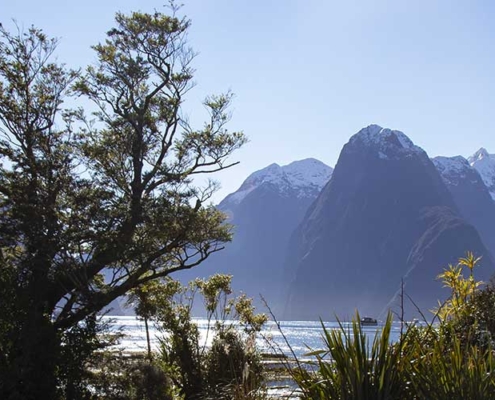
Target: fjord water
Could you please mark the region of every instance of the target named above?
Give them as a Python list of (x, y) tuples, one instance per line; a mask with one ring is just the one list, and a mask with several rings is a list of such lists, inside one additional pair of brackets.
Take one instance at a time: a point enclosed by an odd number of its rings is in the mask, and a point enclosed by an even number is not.
[[(297, 358), (305, 358), (305, 354), (312, 350), (320, 349), (323, 347), (321, 322), (317, 321), (279, 321), (280, 327)], [(124, 351), (133, 352), (146, 350), (146, 337), (144, 323), (133, 316), (108, 316), (104, 318), (110, 322), (111, 330), (119, 331), (125, 335), (117, 347)], [(291, 357), (291, 352), (282, 335), (274, 322), (269, 321), (257, 339), (257, 343), (262, 353), (283, 353)], [(201, 345), (210, 346), (213, 335), (211, 329), (207, 335), (208, 322), (206, 319), (195, 319), (201, 334)], [(159, 348), (159, 338), (164, 336), (153, 326), (150, 335), (153, 348)], [(394, 342), (399, 339), (401, 327), (400, 322), (393, 322), (390, 341)], [(382, 326), (379, 321), (378, 326), (364, 326), (363, 331), (368, 334), (371, 341)], [(339, 326), (337, 322), (324, 322), (326, 329), (337, 329)], [(343, 322), (344, 329), (351, 328), (351, 323)]]

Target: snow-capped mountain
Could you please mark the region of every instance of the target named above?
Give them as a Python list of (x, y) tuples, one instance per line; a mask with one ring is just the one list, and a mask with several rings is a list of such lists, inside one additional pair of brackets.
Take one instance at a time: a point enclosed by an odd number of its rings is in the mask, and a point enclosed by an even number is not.
[(474, 167), (478, 171), (482, 178), (485, 184), (489, 190), (492, 198), (495, 200), (495, 154), (489, 154), (485, 148), (481, 148), (468, 159), (470, 165)]
[(320, 161), (312, 158), (296, 161), (284, 166), (280, 166), (274, 163), (265, 168), (255, 172), (248, 177), (237, 191), (227, 196), (221, 203), (225, 206), (238, 204), (244, 200), (250, 193), (264, 185), (269, 185), (276, 189), (281, 195), (286, 197), (293, 196), (310, 198), (315, 196), (315, 193), (319, 193), (323, 187), (330, 179), (333, 169)]
[(186, 280), (197, 276), (206, 277), (215, 273), (233, 274), (233, 287), (246, 293), (257, 300), (256, 304), (261, 305), (259, 294), (263, 295), (273, 310), (279, 309), (284, 298), (281, 294), (286, 283), (283, 276), (284, 259), (290, 236), (303, 218), (309, 207), (330, 178), (332, 173), (332, 168), (317, 160), (311, 158), (293, 162), (285, 166), (273, 164), (253, 173), (245, 180), (237, 191), (228, 196), (217, 207), (229, 215), (229, 223), (233, 225), (234, 240), (222, 251), (214, 254), (197, 268), (183, 274)]
[(460, 156), (449, 157), (437, 156), (439, 157), (431, 158), (435, 166), (440, 173), (444, 181), (449, 184), (456, 186), (459, 185), (460, 180), (464, 179), (469, 175), (478, 175), (478, 177), (474, 176), (471, 178), (475, 179), (479, 178), (479, 174), (473, 174), (473, 169), (469, 163), (464, 157)]
[(392, 158), (396, 159), (404, 156), (406, 157), (420, 154), (423, 158), (426, 154), (424, 150), (414, 144), (405, 134), (400, 131), (383, 128), (380, 126), (373, 124), (363, 129), (351, 137), (349, 143), (355, 146), (363, 146), (378, 154), (379, 159), (388, 159)]
[[(442, 290), (435, 278), (448, 263), (453, 263), (468, 250), (484, 257), (484, 279), (490, 276), (493, 262), (476, 229), (461, 216), (452, 195), (426, 153), (401, 132), (370, 125), (355, 134), (343, 148), (331, 179), (309, 209), (300, 225), (291, 238), (287, 256), (286, 273), (292, 276), (285, 315), (281, 318), (294, 319), (333, 318), (336, 314), (345, 319), (352, 317), (356, 309), (364, 315), (383, 316), (389, 307), (395, 307), (403, 278), (406, 292), (425, 311), (432, 308), (442, 296)], [(405, 312), (416, 312), (413, 306)]]
[(473, 167), (469, 163), (464, 157), (458, 156), (453, 157), (436, 157), (432, 159), (444, 182), (450, 191), (459, 210), (464, 218), (476, 228), (480, 234), (485, 244), (493, 255), (495, 252), (495, 203), (492, 199), (488, 189), (478, 171)]

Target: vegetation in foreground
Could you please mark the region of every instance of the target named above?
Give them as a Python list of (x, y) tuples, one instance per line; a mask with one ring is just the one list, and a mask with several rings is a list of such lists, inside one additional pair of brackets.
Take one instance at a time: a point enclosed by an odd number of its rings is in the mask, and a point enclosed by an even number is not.
[[(159, 351), (149, 351), (146, 357), (142, 355), (117, 354), (113, 352), (100, 352), (91, 366), (93, 373), (87, 376), (86, 387), (93, 387), (91, 398), (116, 399), (256, 399), (264, 397), (264, 377), (260, 354), (255, 345), (255, 338), (268, 318), (263, 314), (255, 314), (251, 300), (244, 296), (232, 297), (231, 276), (215, 275), (207, 280), (196, 280), (185, 286), (174, 280), (155, 281), (136, 291), (131, 299), (139, 316), (154, 323), (161, 333)], [(211, 340), (209, 347), (201, 346), (198, 328), (191, 315), (193, 304), (202, 300), (207, 313), (208, 325), (207, 335)]]
[[(475, 266), (480, 262), (470, 253), (455, 266), (450, 266), (439, 277), (451, 291), (450, 299), (433, 312), (440, 321), (427, 324), (405, 324), (399, 341), (391, 344), (392, 314), (388, 316), (383, 326), (373, 338), (362, 329), (358, 314), (351, 325), (341, 324), (339, 329), (329, 330), (322, 325), (323, 349), (307, 353), (316, 359), (314, 364), (287, 363), (287, 368), (303, 399), (386, 399), (390, 400), (409, 399), (495, 399), (495, 359), (493, 355), (495, 329), (495, 290), (492, 284), (481, 290), (481, 283), (474, 279)], [(164, 282), (161, 287), (156, 283), (146, 289), (147, 295), (136, 303), (137, 310), (147, 310), (147, 316), (162, 326), (162, 331), (168, 333), (158, 354), (153, 355), (143, 370), (134, 365), (133, 379), (125, 379), (127, 398), (159, 398), (146, 396), (135, 397), (134, 393), (142, 393), (146, 387), (157, 388), (156, 377), (162, 376), (160, 381), (167, 384), (165, 393), (172, 398), (195, 399), (259, 399), (268, 398), (263, 383), (264, 373), (252, 339), (266, 320), (266, 316), (254, 314), (250, 301), (245, 298), (227, 300), (230, 290), (230, 277), (218, 275), (207, 281), (195, 281), (186, 288), (173, 281)], [(238, 319), (243, 329), (220, 322), (212, 325), (213, 342), (210, 350), (199, 349), (197, 328), (191, 321), (190, 311), (196, 292), (202, 296), (210, 318), (220, 321), (233, 317)], [(120, 374), (103, 373), (100, 377), (119, 377)], [(463, 278), (463, 269), (469, 272), (468, 278)], [(107, 392), (103, 398), (114, 398)], [(101, 387), (111, 387), (108, 382)]]
[[(264, 397), (262, 367), (253, 340), (266, 318), (255, 315), (247, 297), (229, 301), (230, 277), (216, 276), (207, 282), (196, 281), (186, 288), (167, 277), (175, 272), (197, 266), (232, 237), (224, 215), (206, 203), (215, 189), (214, 182), (202, 188), (192, 184), (195, 175), (212, 173), (234, 165), (227, 158), (247, 140), (242, 133), (226, 131), (231, 94), (210, 97), (203, 102), (211, 117), (201, 129), (194, 129), (180, 116), (185, 96), (192, 85), (194, 54), (187, 44), (188, 19), (178, 18), (174, 8), (171, 15), (142, 13), (116, 14), (116, 27), (109, 31), (105, 42), (94, 47), (97, 63), (80, 73), (52, 61), (57, 42), (35, 28), (12, 34), (0, 25), (0, 305), (0, 399), (255, 399)], [(495, 289), (491, 285), (481, 290), (473, 275), (478, 260), (471, 253), (439, 276), (452, 292), (450, 299), (436, 311), (440, 324), (407, 327), (399, 342), (390, 345), (391, 316), (373, 340), (365, 336), (357, 318), (349, 332), (343, 325), (338, 331), (322, 330), (326, 350), (312, 352), (318, 362), (315, 371), (295, 367), (290, 370), (305, 399), (495, 399), (493, 340), (495, 332)], [(138, 315), (159, 325), (165, 334), (158, 354), (149, 353), (145, 359), (111, 355), (101, 350), (112, 343), (96, 314), (124, 293), (134, 296)], [(200, 348), (198, 331), (190, 316), (195, 292), (203, 296), (210, 320), (237, 319), (242, 329), (224, 322), (212, 324), (212, 348)], [(81, 96), (93, 103), (96, 111), (89, 117), (80, 109), (61, 109), (67, 96)], [(461, 273), (468, 268), (468, 279)]]
[[(324, 349), (311, 352), (317, 359), (316, 368), (293, 368), (291, 372), (301, 391), (303, 399), (340, 399), (344, 400), (375, 399), (391, 400), (408, 399), (465, 399), (479, 400), (495, 398), (495, 360), (494, 356), (495, 320), (495, 290), (492, 284), (480, 291), (481, 282), (474, 280), (474, 270), (479, 261), (471, 252), (455, 266), (450, 266), (439, 277), (451, 291), (451, 297), (434, 312), (440, 323), (432, 323), (421, 326), (414, 324), (406, 326), (399, 341), (391, 345), (390, 338), (393, 317), (389, 314), (382, 329), (372, 339), (363, 332), (358, 314), (350, 328), (341, 324), (339, 330), (328, 330), (323, 326)], [(462, 268), (469, 270), (469, 278), (464, 278)]]

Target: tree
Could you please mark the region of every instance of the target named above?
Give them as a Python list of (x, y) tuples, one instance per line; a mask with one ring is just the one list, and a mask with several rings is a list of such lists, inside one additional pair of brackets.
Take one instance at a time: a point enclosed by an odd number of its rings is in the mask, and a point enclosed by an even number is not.
[[(90, 318), (118, 297), (148, 282), (198, 265), (231, 238), (229, 228), (224, 222), (224, 215), (207, 203), (217, 186), (211, 181), (204, 187), (195, 186), (193, 179), (196, 175), (213, 173), (236, 164), (228, 161), (229, 156), (247, 140), (241, 132), (230, 133), (225, 126), (229, 119), (230, 94), (209, 97), (203, 103), (211, 116), (201, 129), (192, 129), (182, 116), (183, 97), (192, 86), (194, 54), (186, 42), (189, 20), (178, 17), (174, 9), (172, 15), (138, 13), (116, 15), (116, 27), (108, 31), (106, 42), (94, 46), (98, 61), (83, 73), (71, 71), (51, 60), (58, 43), (36, 28), (13, 34), (0, 27), (0, 209), (0, 258), (1, 300), (5, 302), (6, 312), (0, 316), (0, 373), (4, 378), (0, 392), (1, 398), (57, 398), (61, 384), (57, 376), (63, 333)], [(97, 107), (90, 119), (81, 110), (62, 110), (65, 97), (71, 94), (88, 99)]]

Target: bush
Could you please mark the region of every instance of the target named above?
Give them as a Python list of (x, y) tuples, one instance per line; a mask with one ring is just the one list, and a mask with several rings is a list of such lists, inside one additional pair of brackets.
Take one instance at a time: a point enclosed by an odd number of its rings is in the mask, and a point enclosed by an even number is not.
[(61, 348), (59, 372), (59, 377), (61, 389), (63, 393), (63, 398), (70, 399), (91, 399), (91, 394), (88, 385), (91, 380), (92, 374), (88, 368), (88, 364), (93, 356), (95, 351), (100, 350), (112, 344), (112, 341), (106, 333), (108, 329), (108, 325), (100, 321), (102, 319), (93, 314), (82, 323), (65, 331), (62, 336), (61, 341)]
[[(174, 280), (167, 279), (138, 290), (147, 296), (134, 296), (139, 303), (135, 308), (139, 312), (144, 310), (147, 318), (153, 320), (163, 334), (160, 340), (160, 352), (155, 356), (170, 372), (170, 378), (186, 400), (205, 398), (252, 398), (261, 388), (263, 381), (262, 366), (255, 345), (256, 333), (260, 331), (267, 318), (264, 314), (255, 314), (251, 299), (243, 295), (233, 299), (231, 287), (231, 276), (217, 274), (206, 280), (198, 279), (185, 286)], [(212, 346), (209, 350), (200, 345), (200, 337), (198, 328), (192, 317), (192, 307), (198, 293), (202, 297), (208, 320), (207, 336), (213, 333)]]
[(94, 394), (94, 398), (110, 400), (153, 400), (157, 399), (166, 400), (176, 400), (180, 398), (176, 389), (173, 384), (166, 367), (158, 362), (153, 362), (145, 361), (142, 355), (123, 355), (122, 353), (108, 352), (102, 352), (95, 355), (92, 365), (92, 376), (88, 383), (92, 388)]
[(437, 339), (431, 342), (430, 346), (426, 346), (421, 342), (413, 341), (407, 344), (413, 349), (413, 357), (408, 374), (412, 388), (413, 398), (445, 400), (463, 400), (470, 399), (474, 400), (495, 399), (495, 361), (490, 347), (485, 349), (475, 346), (463, 344), (461, 339), (454, 334), (446, 335), (446, 328), (437, 335)]
[(255, 343), (255, 338), (253, 334), (246, 339), (242, 334), (232, 327), (219, 330), (213, 340), (211, 348), (207, 353), (205, 365), (205, 377), (209, 395), (218, 398), (248, 398), (248, 396), (255, 396), (262, 385), (263, 380), (262, 376), (263, 372), (260, 356), (256, 350)]

